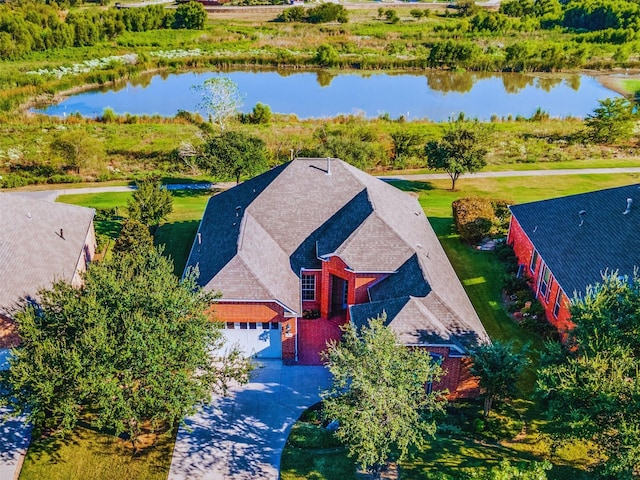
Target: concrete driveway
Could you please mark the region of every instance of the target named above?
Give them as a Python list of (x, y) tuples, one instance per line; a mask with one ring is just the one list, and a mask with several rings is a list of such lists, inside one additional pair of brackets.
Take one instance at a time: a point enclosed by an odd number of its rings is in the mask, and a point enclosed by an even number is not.
[(232, 389), (227, 397), (217, 397), (212, 404), (203, 408), (193, 417), (187, 420), (187, 428), (179, 428), (168, 480), (198, 479), (221, 480), (278, 479), (281, 454), (292, 426), (306, 408), (320, 401), (319, 392), (330, 384), (330, 375), (326, 368), (317, 366), (283, 366), (280, 360), (262, 360), (250, 383)]
[[(10, 412), (5, 408), (0, 406), (0, 479), (5, 480), (11, 480), (18, 477), (24, 456), (30, 442), (31, 427), (25, 423), (24, 417), (8, 419), (4, 417)], [(0, 370), (4, 370), (8, 368), (9, 349), (0, 349)]]

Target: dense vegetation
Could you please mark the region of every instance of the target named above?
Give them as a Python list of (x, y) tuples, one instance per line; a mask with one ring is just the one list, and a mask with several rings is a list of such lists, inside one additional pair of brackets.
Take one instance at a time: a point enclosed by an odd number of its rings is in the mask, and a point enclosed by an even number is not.
[(182, 5), (176, 10), (168, 10), (160, 5), (152, 5), (141, 8), (111, 9), (90, 9), (74, 10), (68, 13), (65, 18), (61, 19), (62, 12), (55, 6), (35, 1), (28, 0), (14, 4), (13, 2), (0, 5), (0, 58), (7, 59), (19, 58), (32, 51), (41, 51), (71, 47), (82, 47), (95, 45), (100, 42), (112, 40), (125, 32), (143, 32), (165, 28), (203, 28), (206, 15), (201, 4), (191, 2)]

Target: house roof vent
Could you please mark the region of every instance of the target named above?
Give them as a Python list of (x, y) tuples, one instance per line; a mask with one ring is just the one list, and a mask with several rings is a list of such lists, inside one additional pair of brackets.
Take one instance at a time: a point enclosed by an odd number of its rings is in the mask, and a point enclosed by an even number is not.
[(579, 226), (581, 227), (584, 223), (584, 215), (586, 215), (586, 210), (580, 210), (578, 213), (580, 219), (580, 223)]
[(632, 204), (633, 203), (633, 199), (631, 198), (627, 198), (627, 205), (626, 209), (623, 213), (623, 215), (628, 215), (626, 214), (630, 213)]

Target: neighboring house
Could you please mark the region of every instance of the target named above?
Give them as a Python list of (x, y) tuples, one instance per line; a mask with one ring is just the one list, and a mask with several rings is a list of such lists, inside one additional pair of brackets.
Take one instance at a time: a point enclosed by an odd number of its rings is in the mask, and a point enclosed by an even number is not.
[(86, 269), (86, 265), (94, 256), (96, 243), (93, 225), (94, 210), (87, 208), (33, 199), (16, 194), (0, 193), (0, 348), (15, 342), (11, 320), (12, 315), (22, 302), (35, 298), (39, 289), (51, 287), (55, 280), (64, 280), (78, 287), (81, 283), (81, 273)]
[(603, 273), (614, 273), (631, 276), (640, 264), (640, 185), (631, 185), (530, 203), (510, 207), (512, 215), (507, 242), (513, 247), (523, 271), (531, 277), (535, 294), (545, 308), (547, 319), (561, 331), (565, 331), (573, 327), (570, 319), (570, 301), (576, 295), (584, 294), (587, 287), (601, 281)]
[(489, 340), (486, 332), (446, 256), (418, 201), (411, 196), (337, 159), (296, 159), (211, 198), (199, 227), (185, 270), (198, 268), (200, 285), (206, 290), (220, 292), (222, 296), (214, 306), (216, 319), (223, 322), (227, 339), (240, 345), (246, 354), (304, 364), (320, 364), (319, 352), (325, 349), (327, 340), (341, 338), (339, 326), (350, 320), (360, 326), (370, 318), (386, 313), (388, 324), (406, 345), (426, 348), (441, 361), (448, 373), (443, 385), (453, 392), (468, 374), (463, 366), (467, 361), (469, 348)]

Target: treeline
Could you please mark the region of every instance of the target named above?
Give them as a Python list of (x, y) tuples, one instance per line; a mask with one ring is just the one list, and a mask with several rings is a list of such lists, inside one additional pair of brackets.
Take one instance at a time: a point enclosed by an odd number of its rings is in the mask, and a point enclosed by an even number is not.
[(537, 19), (541, 28), (552, 28), (558, 25), (570, 29), (588, 31), (627, 29), (634, 31), (640, 30), (640, 3), (636, 0), (570, 0), (564, 3), (557, 0), (510, 0), (501, 4), (500, 13), (515, 17)]
[(207, 14), (201, 4), (193, 2), (181, 5), (175, 10), (168, 10), (160, 5), (152, 5), (140, 8), (117, 9), (113, 8), (104, 10), (86, 9), (72, 11), (61, 21), (62, 12), (57, 6), (36, 2), (25, 2), (15, 3), (11, 2), (0, 5), (0, 59), (14, 59), (32, 51), (41, 51), (58, 48), (90, 46), (102, 41), (110, 40), (127, 31), (138, 32), (166, 28), (186, 28), (203, 29)]

